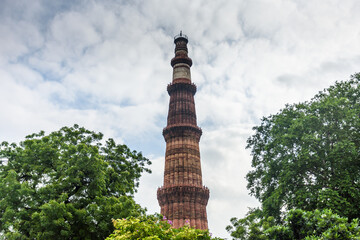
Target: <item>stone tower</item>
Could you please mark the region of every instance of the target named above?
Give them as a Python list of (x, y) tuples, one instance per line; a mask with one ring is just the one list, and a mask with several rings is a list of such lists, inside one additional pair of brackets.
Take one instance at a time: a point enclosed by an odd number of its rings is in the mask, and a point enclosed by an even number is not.
[(188, 37), (181, 33), (174, 38), (175, 48), (175, 57), (170, 61), (173, 68), (173, 77), (172, 82), (167, 86), (167, 90), (170, 97), (169, 109), (167, 121), (167, 125), (163, 130), (163, 135), (166, 142), (164, 181), (163, 186), (157, 190), (157, 196), (161, 210), (161, 214), (173, 222), (175, 228), (181, 227), (186, 224), (199, 229), (208, 229), (206, 207), (209, 197), (209, 189), (202, 184), (202, 176), (199, 147), (199, 143), (202, 131), (197, 125), (194, 97), (196, 91), (196, 87), (191, 81), (190, 67), (192, 66), (192, 60), (188, 56), (188, 48), (187, 50)]

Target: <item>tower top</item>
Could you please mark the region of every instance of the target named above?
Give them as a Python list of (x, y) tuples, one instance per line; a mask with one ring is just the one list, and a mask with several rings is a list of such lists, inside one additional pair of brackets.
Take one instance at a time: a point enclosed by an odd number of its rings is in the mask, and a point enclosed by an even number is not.
[(176, 42), (181, 41), (186, 41), (184, 42), (188, 43), (188, 39), (187, 35), (183, 34), (181, 30), (180, 33), (181, 34), (176, 35), (174, 38), (174, 42), (176, 45)]
[(174, 37), (175, 51), (175, 56), (171, 61), (171, 66), (173, 67), (176, 65), (174, 64), (183, 63), (188, 64), (189, 68), (190, 67), (192, 66), (192, 62), (191, 58), (188, 57), (188, 50), (187, 45), (188, 41), (188, 37), (180, 31), (180, 34), (179, 34)]

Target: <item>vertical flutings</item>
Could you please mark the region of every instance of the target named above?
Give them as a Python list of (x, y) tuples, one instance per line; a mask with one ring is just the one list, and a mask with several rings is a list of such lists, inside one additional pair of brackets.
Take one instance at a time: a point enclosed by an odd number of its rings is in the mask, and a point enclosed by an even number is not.
[(167, 125), (162, 132), (166, 142), (165, 166), (164, 177), (164, 186), (158, 189), (157, 196), (162, 214), (173, 222), (173, 226), (177, 228), (188, 224), (193, 227), (201, 229), (208, 229), (206, 208), (209, 197), (209, 189), (202, 185), (201, 165), (200, 161), (199, 144), (200, 138), (202, 134), (202, 130), (197, 126), (194, 96), (196, 92), (196, 87), (191, 81), (190, 67), (192, 66), (192, 60), (188, 56), (187, 39), (186, 35), (180, 34), (174, 38), (175, 48), (175, 57), (170, 61), (173, 68), (173, 76), (172, 83), (168, 85), (167, 90), (170, 96)]

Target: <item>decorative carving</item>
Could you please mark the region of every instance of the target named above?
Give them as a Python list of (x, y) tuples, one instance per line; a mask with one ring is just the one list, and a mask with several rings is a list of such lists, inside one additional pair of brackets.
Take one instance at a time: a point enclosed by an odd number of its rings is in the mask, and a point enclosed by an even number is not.
[(180, 124), (172, 124), (174, 125), (169, 125), (165, 128), (163, 130), (163, 135), (165, 139), (165, 140), (167, 143), (169, 139), (173, 137), (187, 137), (187, 136), (195, 138), (198, 143), (202, 134), (202, 129), (196, 126)]
[[(166, 205), (164, 204), (179, 202), (179, 203), (184, 202), (189, 202), (199, 203), (202, 205), (206, 206), (208, 202), (209, 194), (209, 189), (206, 187), (200, 187), (188, 185), (183, 185), (181, 186), (174, 186), (158, 188), (157, 192), (158, 198), (160, 205)], [(196, 200), (200, 201), (196, 202)]]
[(178, 81), (175, 83), (168, 84), (167, 89), (168, 92), (171, 97), (171, 94), (176, 91), (182, 92), (186, 94), (187, 93), (191, 93), (192, 96), (194, 96), (196, 92), (197, 88), (195, 84), (192, 83), (192, 84), (185, 82)]
[(192, 59), (186, 56), (186, 54), (179, 54), (179, 55), (174, 57), (171, 61), (171, 65), (173, 68), (176, 64), (183, 63), (187, 64), (190, 68), (192, 65)]

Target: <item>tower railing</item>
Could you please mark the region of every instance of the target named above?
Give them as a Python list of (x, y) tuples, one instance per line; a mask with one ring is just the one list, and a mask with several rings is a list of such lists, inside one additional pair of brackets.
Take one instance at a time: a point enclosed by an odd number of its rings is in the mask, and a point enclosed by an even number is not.
[(185, 38), (187, 41), (188, 39), (187, 35), (183, 34), (182, 35), (182, 31), (179, 32), (181, 33), (177, 35), (174, 37), (174, 41), (175, 40), (179, 38)]

